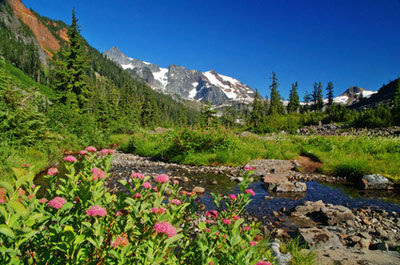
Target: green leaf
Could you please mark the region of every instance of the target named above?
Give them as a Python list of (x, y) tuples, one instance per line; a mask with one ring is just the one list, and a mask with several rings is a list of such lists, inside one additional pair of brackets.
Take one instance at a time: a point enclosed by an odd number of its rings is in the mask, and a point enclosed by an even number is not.
[(198, 229), (204, 230), (206, 227), (206, 223), (204, 222), (200, 222), (198, 226), (200, 228)]
[(3, 187), (5, 190), (6, 188), (6, 190), (9, 195), (10, 196), (13, 192), (14, 190), (12, 185), (7, 182), (3, 181), (0, 181), (0, 187)]
[(184, 237), (182, 234), (178, 234), (170, 238), (165, 241), (166, 245), (169, 245), (177, 241), (178, 240), (179, 240)]
[(20, 202), (16, 201), (11, 201), (7, 204), (19, 214), (23, 215), (25, 212), (25, 208)]
[(0, 212), (6, 220), (7, 218), (8, 220), (8, 213), (6, 209), (2, 206), (0, 204)]
[(1, 225), (0, 226), (0, 233), (4, 234), (4, 235), (13, 239), (15, 238), (15, 234), (14, 233), (7, 225), (3, 224)]

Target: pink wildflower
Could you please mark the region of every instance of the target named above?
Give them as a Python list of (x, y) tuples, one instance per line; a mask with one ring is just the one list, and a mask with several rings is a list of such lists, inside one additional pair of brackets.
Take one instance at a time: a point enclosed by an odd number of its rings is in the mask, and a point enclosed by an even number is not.
[(152, 208), (152, 213), (158, 214), (162, 214), (165, 213), (165, 209), (162, 207), (158, 208)]
[(55, 198), (51, 200), (48, 202), (49, 206), (53, 208), (58, 209), (62, 208), (62, 206), (66, 203), (66, 199), (61, 197), (55, 197)]
[(246, 165), (245, 170), (250, 171), (254, 171), (254, 168), (250, 166), (247, 166)]
[(244, 229), (244, 230), (249, 231), (251, 228), (249, 226), (245, 226)]
[(225, 239), (227, 238), (227, 235), (223, 235), (222, 238)]
[(86, 212), (87, 216), (91, 216), (96, 217), (94, 216), (99, 216), (103, 217), (106, 216), (107, 213), (105, 208), (102, 207), (97, 205), (93, 205), (95, 206), (91, 206)]
[(23, 163), (23, 167), (28, 168), (30, 167), (30, 164), (25, 163), (24, 165)]
[(231, 220), (229, 219), (223, 219), (222, 223), (223, 221), (223, 224), (231, 224)]
[(173, 180), (173, 184), (179, 184), (179, 181), (177, 180)]
[(132, 196), (135, 198), (140, 198), (143, 196), (139, 193), (137, 193)]
[(77, 162), (77, 160), (74, 156), (70, 155), (69, 155), (63, 159), (65, 160), (63, 161), (70, 162)]
[(214, 265), (216, 264), (212, 261), (210, 261), (208, 265)]
[(248, 194), (253, 195), (251, 196), (255, 196), (255, 192), (251, 189), (246, 189), (245, 193)]
[(168, 175), (164, 174), (160, 174), (162, 175), (158, 175), (155, 179), (156, 182), (161, 183), (166, 183), (170, 180), (169, 179)]
[(47, 174), (47, 175), (51, 176), (52, 175), (57, 175), (58, 173), (58, 169), (56, 167), (52, 167), (48, 169)]
[(33, 189), (35, 189), (36, 185), (34, 184), (32, 184), (31, 187)]
[(257, 244), (257, 242), (255, 241), (251, 241), (249, 242), (250, 246), (256, 246)]
[(258, 261), (256, 265), (273, 265), (269, 262), (265, 261), (259, 261), (259, 263)]
[(142, 174), (138, 172), (137, 173), (133, 173), (131, 174), (131, 178), (136, 178), (142, 180), (146, 177)]
[(106, 172), (105, 172), (98, 168), (93, 168), (91, 171), (93, 174), (92, 180), (94, 181), (98, 179), (98, 178), (100, 179), (104, 179), (106, 175)]
[(210, 232), (210, 228), (206, 228), (204, 229), (206, 232)]
[(129, 243), (129, 242), (127, 238), (127, 235), (123, 233), (123, 234), (120, 235), (122, 236), (117, 236), (115, 240), (112, 244), (112, 247), (115, 248), (119, 247), (120, 246), (124, 247), (130, 244)]
[(171, 204), (180, 205), (182, 202), (178, 199), (172, 199), (168, 202)]
[(103, 155), (112, 154), (116, 151), (115, 150), (109, 149), (108, 149), (103, 149), (99, 152)]
[(152, 187), (150, 183), (148, 182), (144, 182), (142, 186), (143, 188), (147, 189), (151, 189)]
[(98, 150), (95, 148), (96, 147), (90, 146), (86, 148), (86, 151), (91, 152), (95, 152)]
[(208, 216), (216, 218), (218, 217), (218, 212), (214, 210), (209, 210), (211, 211), (207, 211), (205, 215)]
[(231, 217), (233, 218), (231, 219), (238, 220), (240, 219), (240, 217), (235, 215)]
[(168, 235), (168, 237), (172, 237), (176, 235), (178, 233), (173, 225), (167, 222), (159, 222), (161, 223), (156, 223), (154, 226), (154, 230), (159, 233), (162, 233)]
[(237, 198), (238, 197), (234, 194), (230, 194), (229, 197), (231, 200), (236, 200)]
[(158, 192), (158, 191), (157, 187), (153, 187), (153, 191)]
[(37, 201), (40, 203), (46, 203), (48, 200), (46, 198), (42, 198)]
[(152, 213), (158, 213), (158, 208), (152, 208)]
[(121, 211), (117, 211), (116, 213), (116, 217), (117, 216), (123, 215)]
[(0, 204), (4, 204), (6, 201), (5, 200), (1, 198), (0, 200)]
[(81, 155), (85, 155), (84, 156), (88, 154), (88, 151), (84, 150), (82, 150), (78, 153)]

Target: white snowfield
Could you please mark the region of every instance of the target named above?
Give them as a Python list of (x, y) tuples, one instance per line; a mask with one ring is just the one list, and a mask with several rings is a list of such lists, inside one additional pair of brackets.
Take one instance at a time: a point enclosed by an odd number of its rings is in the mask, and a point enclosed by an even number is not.
[(165, 89), (168, 83), (168, 79), (167, 74), (169, 70), (166, 68), (160, 68), (160, 71), (158, 72), (153, 72), (154, 79), (158, 81), (162, 84), (163, 88), (164, 89)]

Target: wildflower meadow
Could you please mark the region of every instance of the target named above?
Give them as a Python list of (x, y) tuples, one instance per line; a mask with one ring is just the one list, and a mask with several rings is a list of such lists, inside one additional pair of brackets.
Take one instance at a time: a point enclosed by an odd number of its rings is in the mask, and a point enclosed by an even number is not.
[(183, 191), (177, 181), (164, 174), (158, 176), (153, 179), (138, 172), (133, 172), (129, 179), (122, 179), (110, 189), (111, 180), (110, 171), (113, 150), (105, 149), (99, 152), (93, 147), (88, 147), (75, 156), (69, 155), (64, 158), (66, 170), (65, 176), (60, 176), (57, 167), (49, 168), (46, 176), (48, 184), (45, 190), (34, 184), (34, 174), (29, 172), (29, 168), (16, 170), (17, 177), (13, 183), (0, 182), (4, 194), (0, 202), (0, 264), (7, 264), (210, 264), (256, 264), (261, 265), (272, 264), (271, 252), (266, 248), (265, 240), (260, 235), (259, 224), (247, 222), (241, 217), (246, 206), (255, 192), (247, 187), (252, 180), (252, 168), (246, 168), (243, 173), (243, 181), (240, 185), (240, 193), (227, 196), (213, 194), (215, 209), (204, 212), (200, 210), (200, 202), (195, 193)]

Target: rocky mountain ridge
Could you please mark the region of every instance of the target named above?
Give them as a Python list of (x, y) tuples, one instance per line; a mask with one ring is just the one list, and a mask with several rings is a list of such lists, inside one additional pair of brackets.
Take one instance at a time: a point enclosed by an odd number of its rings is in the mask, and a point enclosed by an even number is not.
[(203, 102), (208, 101), (213, 105), (221, 105), (230, 101), (248, 103), (252, 102), (255, 95), (255, 91), (238, 80), (231, 77), (220, 74), (212, 70), (205, 72), (201, 72), (197, 70), (191, 70), (184, 67), (171, 64), (167, 68), (163, 68), (155, 64), (131, 58), (122, 53), (116, 46), (104, 52), (104, 55), (118, 64), (124, 69), (130, 71), (132, 75), (143, 79), (154, 89), (166, 93), (178, 95), (185, 99), (201, 101)]

